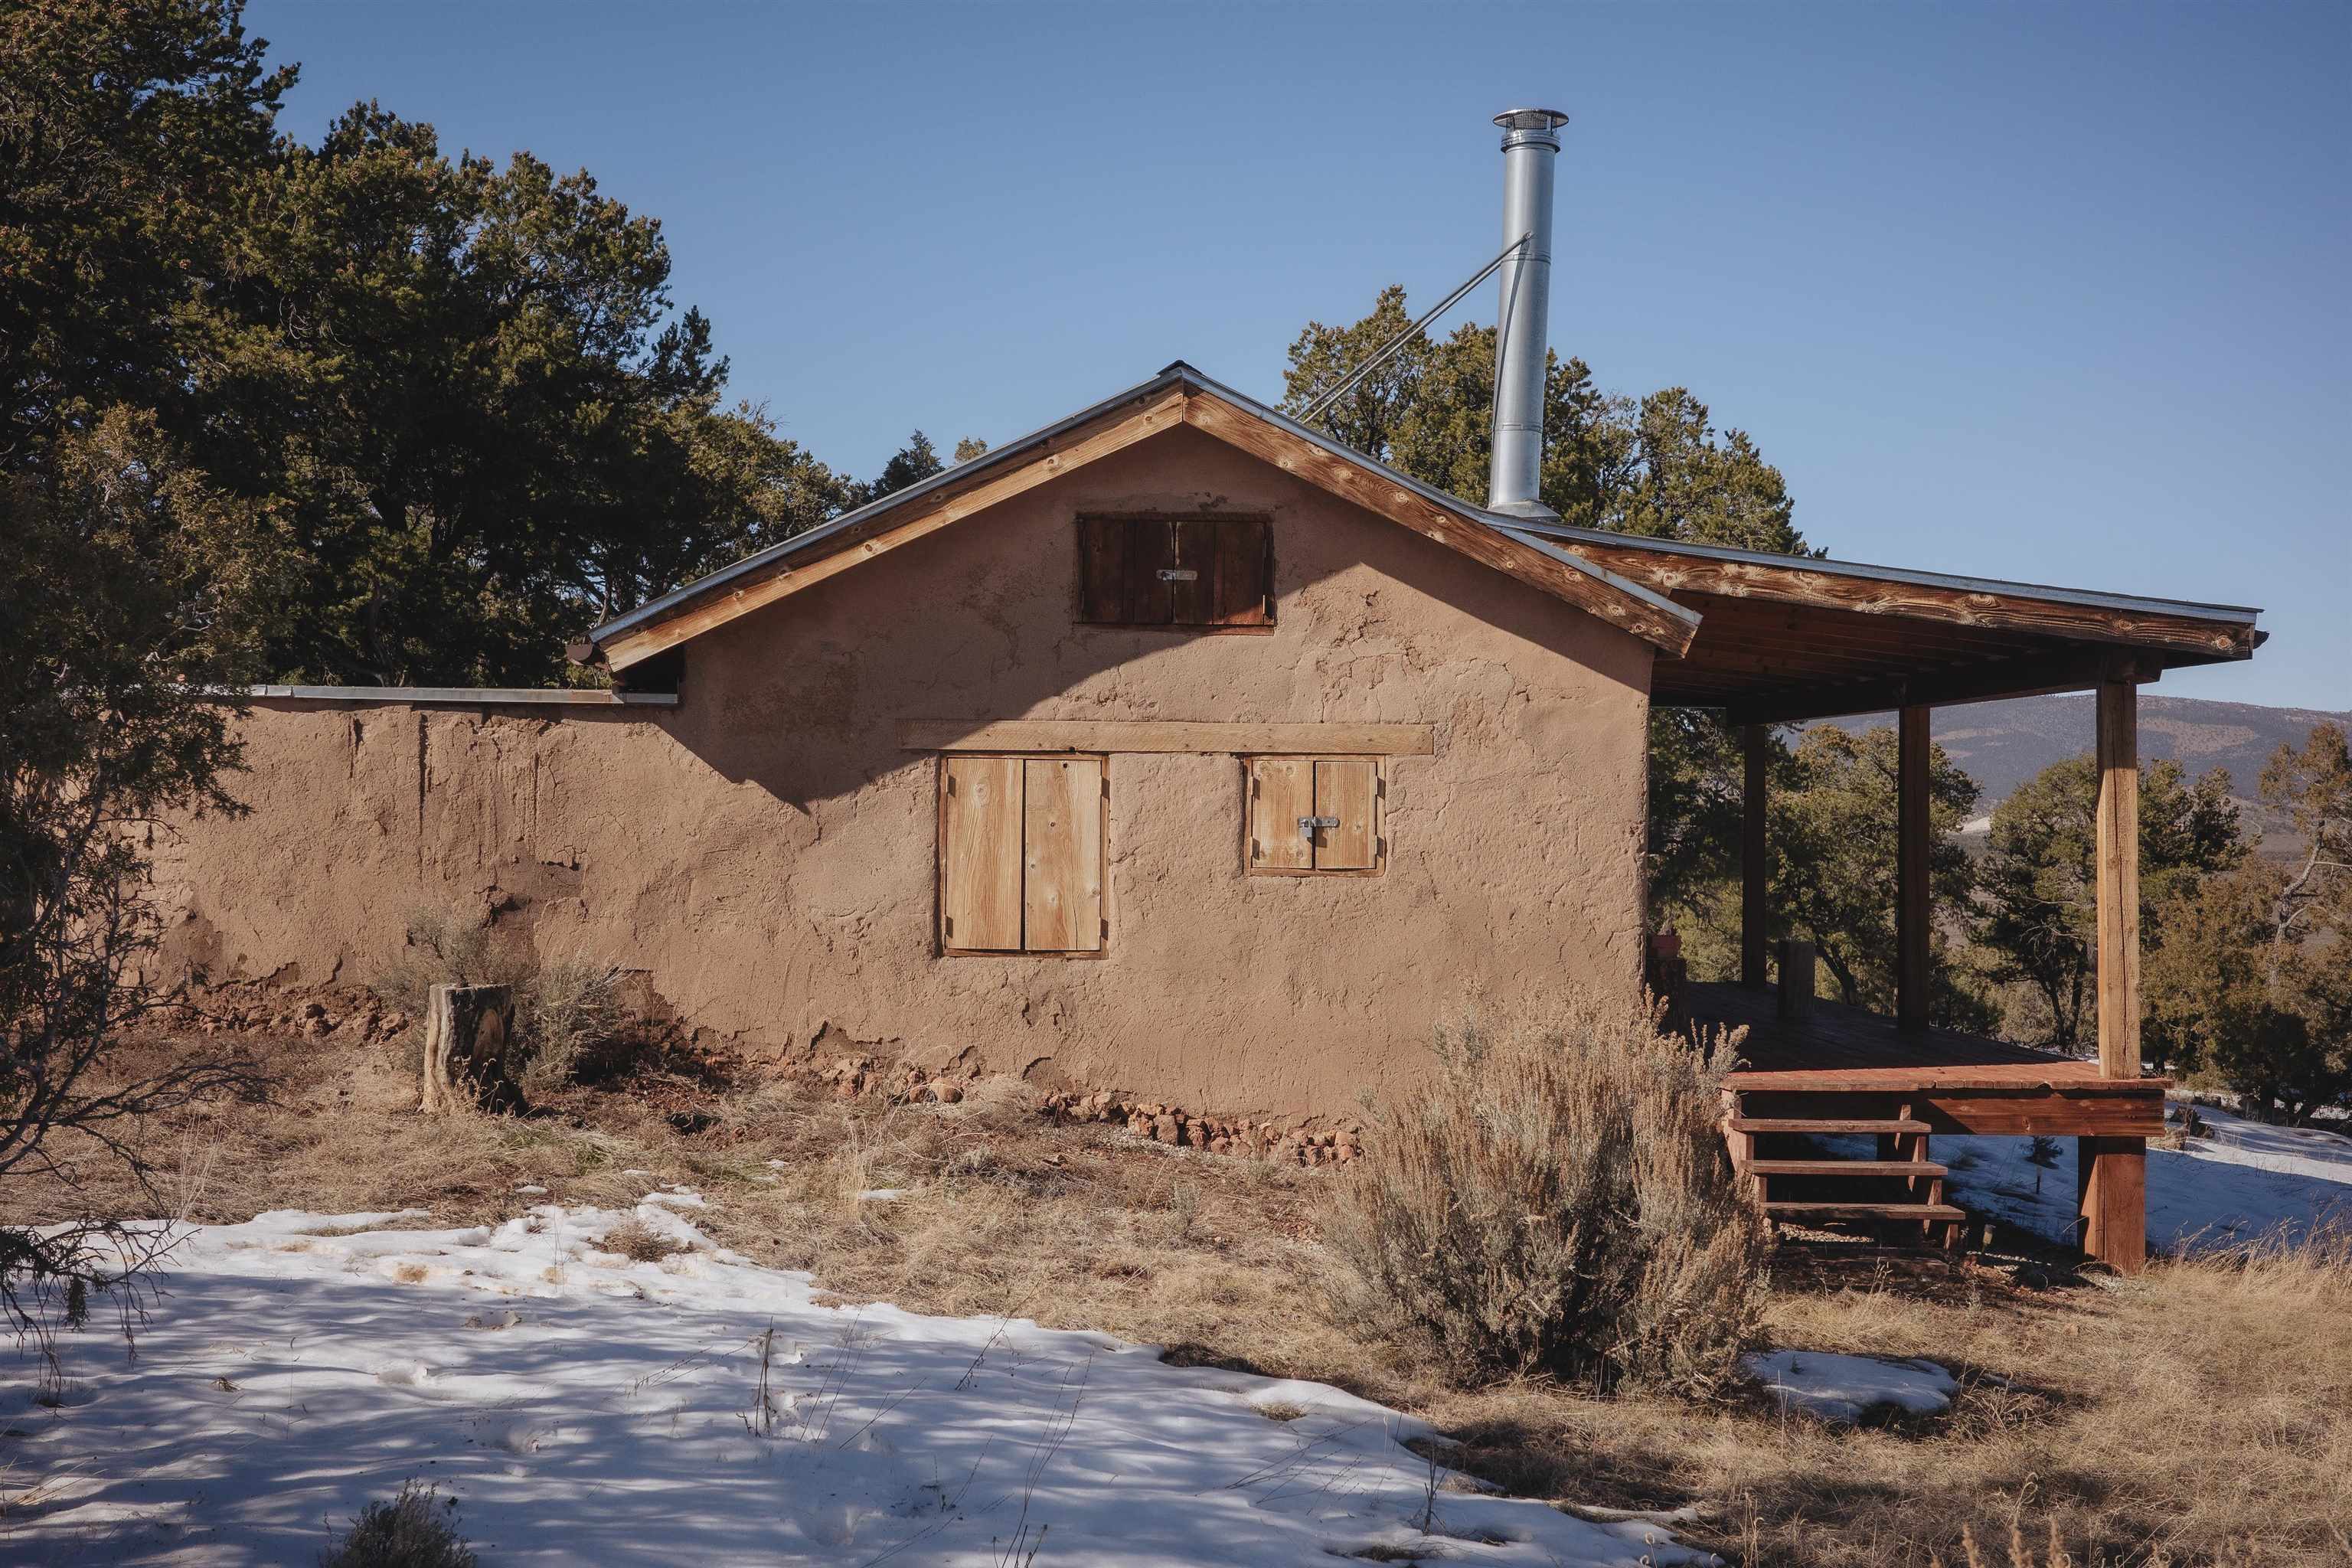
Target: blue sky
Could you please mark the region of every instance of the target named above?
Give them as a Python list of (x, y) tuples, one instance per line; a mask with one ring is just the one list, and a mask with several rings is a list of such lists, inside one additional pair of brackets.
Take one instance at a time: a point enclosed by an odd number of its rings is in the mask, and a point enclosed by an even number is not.
[[(742, 395), (830, 465), (870, 476), (916, 426), (946, 447), (966, 434), (1002, 442), (1182, 359), (1269, 401), (1301, 323), (1354, 319), (1389, 280), (1433, 303), (1499, 247), (1500, 161), (1490, 115), (1521, 102), (1567, 109), (1551, 333), (1616, 391), (1687, 384), (1785, 471), (1807, 536), (1847, 559), (2263, 606), (2272, 640), (2252, 666), (2172, 674), (2159, 693), (2352, 709), (2352, 512), (2342, 479), (2352, 406), (2351, 6), (2054, 6), (952, 5), (328, 5), (258, 0), (247, 23), (304, 71), (283, 123), (307, 140), (357, 98), (437, 124), (452, 150), (530, 151), (665, 222), (678, 301), (708, 311)], [(1491, 283), (1456, 313), (1492, 319)]]

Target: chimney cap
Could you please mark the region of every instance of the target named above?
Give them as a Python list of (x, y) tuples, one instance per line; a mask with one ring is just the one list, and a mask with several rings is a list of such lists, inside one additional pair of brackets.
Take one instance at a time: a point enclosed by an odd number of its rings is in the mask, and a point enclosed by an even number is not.
[(1507, 130), (1555, 130), (1570, 122), (1570, 116), (1564, 112), (1552, 110), (1522, 108), (1505, 111), (1494, 117), (1494, 124)]

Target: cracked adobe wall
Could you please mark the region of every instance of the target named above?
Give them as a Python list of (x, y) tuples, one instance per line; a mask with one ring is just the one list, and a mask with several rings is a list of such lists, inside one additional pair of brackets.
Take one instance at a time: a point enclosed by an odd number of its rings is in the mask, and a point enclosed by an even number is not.
[[(635, 969), (684, 1018), (763, 1054), (871, 1046), (932, 1064), (971, 1050), (992, 1069), (1161, 1096), (1216, 1112), (1333, 1112), (1423, 1067), (1429, 1032), (1486, 994), (1534, 997), (1570, 983), (1632, 987), (1638, 975), (1649, 647), (1633, 637), (1191, 430), (1176, 429), (825, 582), (693, 642), (677, 710), (483, 710), (260, 701), (247, 727), (247, 818), (194, 824), (163, 852), (159, 874), (181, 910), (167, 952), (218, 978), (366, 982), (394, 952), (411, 910), (510, 903), (499, 920), (547, 954), (578, 954)], [(898, 749), (903, 719), (1017, 719), (1428, 722), (1438, 754), (1390, 759), (1383, 876), (1245, 878), (1241, 767), (1228, 755), (1113, 755), (1102, 959), (935, 954), (936, 760)], [(1274, 518), (1277, 629), (1265, 637), (1074, 626), (1076, 511), (1264, 510)]]

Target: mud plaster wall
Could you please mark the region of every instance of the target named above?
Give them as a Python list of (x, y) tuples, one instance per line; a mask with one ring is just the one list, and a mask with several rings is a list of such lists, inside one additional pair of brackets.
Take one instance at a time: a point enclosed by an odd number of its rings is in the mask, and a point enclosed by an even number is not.
[[(1197, 434), (1180, 428), (748, 616), (691, 646), (680, 708), (614, 711), (261, 703), (247, 726), (247, 818), (190, 825), (161, 858), (166, 890), (181, 906), (168, 953), (218, 978), (365, 982), (386, 963), (413, 910), (510, 900), (509, 921), (545, 954), (581, 954), (635, 970), (686, 1019), (763, 1055), (866, 1047), (935, 1064), (969, 1050), (992, 1070), (1162, 1096), (1215, 1111), (1333, 1112), (1425, 1067), (1428, 1034), (1485, 994), (1530, 997), (1574, 982), (1631, 987), (1638, 972), (1648, 648), (1627, 635)], [(936, 759), (898, 749), (902, 719), (1424, 721), (1436, 727), (1436, 756), (1391, 759), (1383, 876), (1244, 877), (1241, 766), (1230, 755), (1113, 755), (1108, 850), (1108, 955), (1097, 960), (936, 954)], [(1274, 517), (1278, 628), (1267, 637), (1074, 626), (1075, 513), (1124, 508), (1263, 510)]]

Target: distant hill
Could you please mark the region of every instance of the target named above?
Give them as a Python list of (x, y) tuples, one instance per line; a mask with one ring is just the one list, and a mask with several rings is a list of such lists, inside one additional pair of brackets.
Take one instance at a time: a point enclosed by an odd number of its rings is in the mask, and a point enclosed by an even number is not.
[[(2193, 779), (2218, 766), (2230, 770), (2233, 795), (2249, 807), (2249, 826), (2260, 823), (2273, 854), (2290, 848), (2280, 837), (2284, 823), (2272, 820), (2253, 802), (2262, 768), (2282, 742), (2300, 747), (2316, 724), (2330, 721), (2352, 728), (2352, 713), (2147, 695), (2139, 700), (2140, 748), (2144, 760), (2177, 759)], [(2014, 789), (2050, 763), (2092, 750), (2095, 699), (2084, 693), (2025, 698), (1949, 707), (1935, 710), (1934, 740), (1984, 788), (1979, 812), (1987, 815)], [(1889, 715), (1829, 721), (1856, 732), (1892, 722)]]

